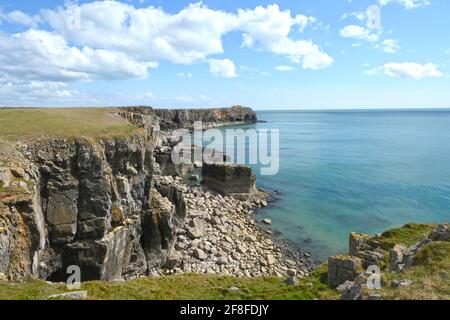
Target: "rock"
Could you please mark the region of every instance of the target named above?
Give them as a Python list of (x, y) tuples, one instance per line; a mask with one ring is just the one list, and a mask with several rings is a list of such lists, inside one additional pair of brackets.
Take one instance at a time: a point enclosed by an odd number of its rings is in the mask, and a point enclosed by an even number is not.
[(268, 218), (267, 219), (263, 219), (263, 222), (268, 225), (271, 225), (272, 224), (272, 220)]
[(289, 276), (285, 281), (286, 284), (289, 285), (296, 286), (298, 283), (298, 281), (296, 277), (294, 276)]
[(344, 300), (360, 300), (362, 299), (364, 286), (363, 284), (359, 284), (357, 283), (355, 284), (342, 293), (341, 299)]
[(348, 280), (346, 281), (342, 284), (338, 286), (337, 286), (336, 290), (341, 293), (342, 293), (351, 288), (351, 287), (356, 283)]
[(199, 181), (200, 180), (199, 175), (191, 175), (189, 178), (189, 180), (194, 181)]
[(247, 250), (244, 246), (240, 245), (237, 245), (236, 249), (238, 250), (236, 251), (242, 254), (244, 254), (248, 251)]
[(380, 266), (383, 263), (384, 259), (384, 255), (381, 253), (376, 251), (372, 251), (366, 250), (367, 251), (363, 251), (362, 254), (361, 254), (364, 259), (364, 267), (367, 268), (372, 265), (376, 265)]
[(405, 265), (404, 264), (404, 256), (408, 254), (407, 248), (405, 246), (401, 245), (396, 245), (391, 249), (390, 254), (390, 268), (391, 272), (398, 272), (402, 271)]
[(287, 275), (293, 277), (297, 275), (297, 271), (294, 269), (290, 269), (288, 270), (287, 271)]
[(372, 293), (368, 295), (368, 300), (382, 300), (382, 298), (381, 294)]
[(398, 288), (400, 284), (400, 281), (396, 280), (393, 280), (390, 282), (390, 286), (393, 288)]
[(19, 178), (23, 178), (26, 174), (24, 169), (20, 167), (12, 167), (10, 168), (12, 175), (13, 173), (14, 177)]
[(269, 265), (273, 265), (276, 261), (275, 257), (271, 254), (269, 254), (266, 256), (266, 260), (268, 264)]
[(252, 173), (252, 169), (248, 166), (227, 163), (223, 164), (216, 163), (210, 164), (204, 163), (202, 169), (202, 174), (203, 180), (207, 186), (220, 193), (226, 195), (248, 197), (256, 192), (256, 176)]
[(207, 259), (207, 255), (203, 250), (199, 249), (195, 249), (194, 252), (194, 256), (200, 260), (204, 260)]
[(240, 288), (239, 288), (235, 286), (231, 286), (228, 290), (228, 292), (232, 293), (240, 291)]
[(75, 292), (70, 292), (59, 294), (52, 295), (47, 298), (48, 299), (69, 299), (80, 300), (87, 299), (88, 295), (87, 296), (87, 291), (73, 291)]
[[(414, 255), (421, 249), (425, 246), (431, 244), (433, 241), (431, 239), (427, 238), (428, 239), (423, 239), (408, 248), (408, 252), (411, 254), (411, 258)], [(409, 263), (405, 263), (405, 264), (408, 268), (412, 262), (412, 259), (411, 259), (410, 259)]]
[(428, 238), (432, 240), (433, 241), (450, 241), (450, 228), (449, 224), (441, 224), (443, 225), (439, 225), (435, 230), (431, 232)]
[(12, 181), (13, 177), (11, 172), (9, 168), (6, 168), (0, 167), (0, 186), (7, 188), (9, 187)]
[(349, 236), (349, 251), (350, 255), (354, 256), (358, 256), (358, 252), (362, 251), (367, 248), (367, 244), (371, 237), (369, 235), (360, 233), (356, 233), (352, 232)]
[(349, 256), (336, 256), (328, 258), (328, 284), (331, 288), (335, 288), (346, 281), (354, 281), (358, 274), (358, 270), (362, 267), (362, 261), (360, 258)]
[(7, 281), (7, 278), (5, 274), (4, 273), (0, 273), (0, 281)]
[(203, 234), (203, 233), (202, 229), (198, 228), (188, 227), (187, 230), (188, 236), (193, 239), (200, 238)]
[(408, 279), (404, 279), (400, 281), (399, 286), (406, 287), (411, 285), (412, 283), (412, 281)]

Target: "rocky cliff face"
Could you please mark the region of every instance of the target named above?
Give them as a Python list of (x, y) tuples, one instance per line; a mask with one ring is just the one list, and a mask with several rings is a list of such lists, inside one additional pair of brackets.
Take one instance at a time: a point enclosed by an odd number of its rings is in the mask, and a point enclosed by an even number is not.
[(250, 108), (239, 106), (234, 106), (230, 108), (202, 109), (184, 109), (180, 110), (164, 109), (159, 109), (155, 110), (156, 115), (160, 118), (161, 129), (166, 130), (180, 128), (188, 128), (192, 127), (195, 121), (201, 121), (204, 127), (208, 127), (231, 124), (236, 124), (255, 123), (257, 119), (256, 113)]
[(133, 124), (146, 129), (144, 134), (106, 139), (74, 139), (50, 138), (29, 142), (1, 143), (0, 154), (0, 271), (12, 280), (19, 280), (31, 274), (40, 278), (57, 281), (65, 280), (67, 267), (74, 264), (80, 267), (82, 280), (112, 280), (133, 278), (151, 273), (152, 268), (163, 265), (170, 256), (175, 240), (175, 230), (184, 220), (186, 207), (182, 192), (173, 185), (161, 185), (154, 182), (154, 171), (159, 169), (154, 160), (154, 149), (160, 146), (160, 124), (167, 129), (183, 126), (200, 119), (206, 122), (255, 121), (256, 117), (253, 112), (236, 107), (227, 112), (223, 109), (207, 110), (154, 110), (149, 107), (120, 108), (117, 113)]

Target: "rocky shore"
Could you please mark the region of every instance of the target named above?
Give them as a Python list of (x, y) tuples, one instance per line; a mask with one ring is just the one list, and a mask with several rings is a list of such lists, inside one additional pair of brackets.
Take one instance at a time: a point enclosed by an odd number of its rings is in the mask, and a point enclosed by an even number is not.
[(156, 185), (167, 186), (174, 186), (183, 193), (187, 206), (187, 212), (183, 225), (176, 230), (176, 240), (172, 254), (166, 265), (151, 272), (155, 275), (192, 272), (199, 273), (252, 277), (259, 276), (307, 276), (314, 266), (308, 254), (297, 251), (296, 259), (291, 259), (292, 253), (282, 249), (277, 243), (273, 241), (266, 231), (260, 227), (255, 215), (255, 211), (267, 205), (270, 195), (261, 191), (251, 199), (241, 200), (228, 196), (223, 196), (203, 186), (187, 186), (182, 184), (180, 178), (174, 178), (170, 176), (161, 176), (156, 179)]

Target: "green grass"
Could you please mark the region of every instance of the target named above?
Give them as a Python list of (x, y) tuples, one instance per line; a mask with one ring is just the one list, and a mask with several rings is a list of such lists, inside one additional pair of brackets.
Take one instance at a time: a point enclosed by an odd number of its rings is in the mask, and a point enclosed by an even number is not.
[(102, 108), (68, 108), (64, 109), (16, 108), (12, 109), (4, 108), (0, 110), (0, 138), (8, 140), (16, 140), (27, 137), (34, 137), (49, 136), (75, 138), (75, 137), (94, 138), (98, 137), (127, 136), (135, 133), (140, 130), (120, 117), (114, 115), (114, 109)]
[(420, 300), (450, 300), (450, 242), (434, 242), (429, 246), (422, 248), (414, 259), (414, 266), (404, 272), (397, 274), (387, 274), (389, 280), (399, 280), (408, 279), (414, 282), (409, 286), (396, 288), (386, 287), (382, 289), (382, 295), (387, 299)]
[(431, 231), (433, 231), (437, 226), (433, 224), (419, 224), (409, 223), (401, 227), (389, 230), (385, 232), (379, 237), (376, 240), (380, 242), (381, 247), (386, 250), (388, 250), (396, 244), (402, 244), (408, 246), (410, 246), (427, 237)]
[[(154, 278), (146, 277), (130, 281), (118, 282), (93, 281), (83, 283), (81, 290), (87, 290), (89, 299), (117, 299), (156, 300), (160, 299), (169, 300), (226, 300), (231, 299), (246, 300), (250, 299), (281, 300), (339, 299), (341, 294), (327, 286), (327, 265), (323, 264), (313, 272), (309, 277), (300, 279), (298, 285), (290, 286), (284, 283), (285, 279), (274, 277), (240, 278), (198, 274), (187, 274)], [(383, 287), (380, 292), (384, 299), (450, 299), (450, 242), (436, 242), (429, 246), (425, 247), (417, 254), (413, 267), (399, 274), (393, 274), (383, 269)], [(45, 299), (51, 295), (68, 291), (64, 284), (50, 284), (44, 281), (36, 280), (31, 280), (20, 284), (0, 283), (0, 299)], [(402, 243), (406, 245), (411, 245), (424, 238), (434, 229), (435, 225), (408, 224), (402, 227), (391, 230), (376, 238), (382, 246), (389, 247), (394, 243)], [(407, 279), (412, 280), (413, 284), (406, 287), (392, 288), (387, 284), (394, 279), (400, 280)], [(228, 292), (231, 285), (241, 289), (237, 292)]]
[[(227, 300), (231, 299), (244, 300), (254, 299), (273, 300), (285, 299), (290, 300), (304, 300), (313, 299), (318, 297), (327, 298), (337, 297), (334, 291), (327, 288), (326, 283), (326, 278), (323, 278), (323, 270), (317, 274), (321, 276), (301, 279), (297, 286), (290, 286), (284, 283), (284, 279), (273, 277), (247, 278), (239, 278), (197, 274), (187, 274), (154, 278), (147, 277), (125, 282), (113, 282), (95, 281), (83, 283), (80, 290), (87, 290), (89, 299), (142, 300), (184, 300), (202, 300), (206, 299), (217, 300)], [(45, 299), (51, 295), (68, 291), (63, 284), (52, 284), (39, 280), (30, 280), (21, 284), (0, 284), (0, 299)], [(240, 290), (236, 292), (229, 292), (230, 286), (237, 286)]]

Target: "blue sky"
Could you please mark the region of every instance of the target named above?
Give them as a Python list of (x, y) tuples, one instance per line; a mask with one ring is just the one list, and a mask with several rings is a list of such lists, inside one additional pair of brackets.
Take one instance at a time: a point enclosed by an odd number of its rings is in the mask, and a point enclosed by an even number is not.
[[(450, 39), (447, 34), (450, 29), (450, 2), (445, 0), (335, 0), (257, 1), (214, 0), (201, 2), (179, 1), (81, 1), (75, 2), (51, 0), (44, 1), (0, 0), (0, 106), (78, 106), (151, 105), (161, 107), (209, 107), (242, 104), (258, 109), (395, 108), (425, 108), (450, 107)], [(380, 14), (379, 27), (366, 22), (379, 21), (367, 15), (367, 7), (377, 5)]]

